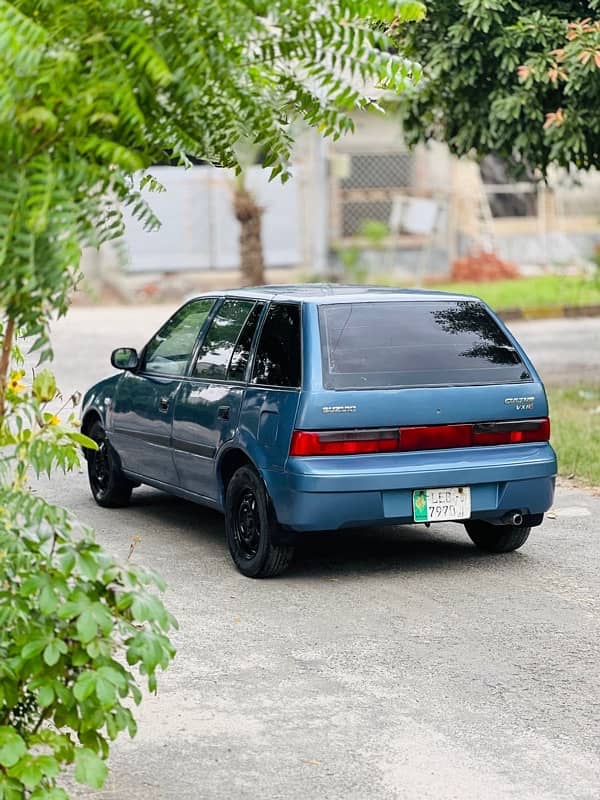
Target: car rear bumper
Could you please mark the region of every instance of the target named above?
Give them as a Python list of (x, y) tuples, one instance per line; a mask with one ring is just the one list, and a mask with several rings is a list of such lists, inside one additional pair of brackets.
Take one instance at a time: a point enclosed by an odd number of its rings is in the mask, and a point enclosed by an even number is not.
[(356, 526), (413, 523), (412, 492), (416, 489), (467, 486), (471, 488), (472, 518), (496, 520), (514, 511), (529, 515), (541, 514), (549, 509), (553, 501), (557, 459), (549, 444), (528, 444), (410, 453), (343, 457), (289, 458), (286, 471), (265, 471), (264, 475), (280, 524), (297, 531), (330, 530)]

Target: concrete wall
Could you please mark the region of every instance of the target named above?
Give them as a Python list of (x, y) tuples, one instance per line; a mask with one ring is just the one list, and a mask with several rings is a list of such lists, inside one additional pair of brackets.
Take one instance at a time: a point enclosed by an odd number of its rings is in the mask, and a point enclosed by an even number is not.
[[(205, 166), (196, 166), (187, 170), (177, 167), (157, 167), (149, 170), (167, 189), (162, 193), (144, 192), (145, 198), (163, 224), (157, 232), (146, 232), (125, 208), (126, 234), (122, 241), (104, 246), (99, 253), (92, 251), (84, 253), (84, 272), (93, 280), (118, 272), (143, 275), (207, 271), (224, 272), (237, 270), (239, 266), (239, 224), (233, 214), (232, 199), (236, 179), (232, 171)], [(292, 168), (293, 177), (283, 185), (279, 179), (269, 182), (269, 172), (255, 165), (247, 170), (246, 183), (264, 209), (262, 232), (266, 266), (272, 269), (298, 268), (325, 270), (327, 258), (327, 150), (319, 135), (311, 131), (300, 135), (295, 150)]]

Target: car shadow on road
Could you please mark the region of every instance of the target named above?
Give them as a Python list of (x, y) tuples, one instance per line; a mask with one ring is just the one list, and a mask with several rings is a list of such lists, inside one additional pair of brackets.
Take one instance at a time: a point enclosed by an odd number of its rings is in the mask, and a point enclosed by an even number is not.
[[(521, 565), (527, 557), (525, 551), (495, 557), (481, 552), (471, 543), (462, 525), (450, 523), (427, 528), (423, 525), (385, 526), (308, 533), (299, 535), (294, 560), (285, 574), (285, 579), (300, 580), (304, 578), (329, 577), (355, 573), (446, 571), (450, 569), (485, 568), (493, 561), (495, 569), (512, 569), (517, 560)], [(219, 552), (228, 557), (222, 514), (215, 511), (157, 491), (145, 490), (135, 494), (128, 511), (136, 520), (137, 524), (169, 531), (169, 538), (180, 537), (195, 544), (218, 548)]]
[(163, 529), (169, 529), (173, 535), (179, 532), (196, 537), (200, 536), (211, 541), (220, 542), (225, 548), (224, 523), (222, 514), (214, 510), (160, 491), (144, 487), (134, 492), (127, 512), (135, 517), (138, 523), (145, 520), (150, 526), (159, 526)]
[(293, 578), (327, 576), (354, 573), (445, 571), (451, 569), (484, 565), (491, 557), (475, 548), (460, 525), (446, 525), (441, 529), (405, 525), (355, 529), (306, 535), (298, 545), (295, 558), (287, 575)]

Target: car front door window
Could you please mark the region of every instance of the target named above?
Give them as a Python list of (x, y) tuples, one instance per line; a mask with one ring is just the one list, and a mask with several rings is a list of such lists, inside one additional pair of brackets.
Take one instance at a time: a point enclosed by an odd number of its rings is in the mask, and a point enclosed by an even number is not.
[(255, 305), (254, 301), (238, 300), (231, 299), (224, 302), (213, 319), (199, 352), (192, 377), (221, 380), (226, 380), (228, 368), (242, 330)]
[(214, 298), (208, 298), (190, 302), (177, 311), (148, 344), (145, 351), (142, 371), (151, 373), (178, 377), (184, 375), (196, 341), (199, 333), (215, 302)]

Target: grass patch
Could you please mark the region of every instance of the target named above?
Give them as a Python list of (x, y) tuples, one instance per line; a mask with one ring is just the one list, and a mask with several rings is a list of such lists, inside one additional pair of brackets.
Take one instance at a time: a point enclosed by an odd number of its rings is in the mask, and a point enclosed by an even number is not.
[(551, 442), (557, 453), (560, 474), (567, 476), (573, 475), (587, 483), (600, 486), (600, 384), (588, 384), (567, 388), (548, 389), (552, 433)]
[(582, 276), (545, 275), (518, 279), (479, 283), (442, 283), (433, 285), (432, 288), (452, 292), (476, 295), (485, 301), (495, 310), (500, 310), (516, 308), (525, 309), (558, 307), (566, 305), (579, 306), (600, 304), (600, 282)]

